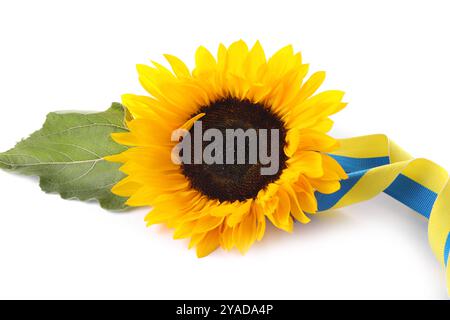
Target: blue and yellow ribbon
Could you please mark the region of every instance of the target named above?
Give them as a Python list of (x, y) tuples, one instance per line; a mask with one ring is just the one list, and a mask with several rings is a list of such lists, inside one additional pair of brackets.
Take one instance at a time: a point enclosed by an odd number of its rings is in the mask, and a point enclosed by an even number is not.
[(450, 296), (450, 269), (449, 264), (450, 238), (450, 189), (449, 176), (446, 170), (431, 161), (421, 158), (415, 159), (384, 135), (371, 135), (340, 140), (341, 144), (340, 148), (331, 155), (337, 160), (348, 174), (348, 179), (342, 181), (340, 190), (332, 194), (326, 194), (316, 193), (320, 211), (337, 208), (367, 200), (383, 192), (398, 200), (424, 217), (428, 220), (428, 237), (430, 245), (436, 257), (446, 269), (447, 287)]

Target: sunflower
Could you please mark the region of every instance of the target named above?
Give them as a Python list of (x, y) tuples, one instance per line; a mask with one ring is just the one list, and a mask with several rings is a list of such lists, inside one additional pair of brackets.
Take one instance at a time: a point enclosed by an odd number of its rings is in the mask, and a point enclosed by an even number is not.
[[(326, 134), (334, 124), (328, 117), (346, 106), (342, 101), (343, 92), (332, 90), (314, 94), (325, 79), (325, 72), (316, 72), (305, 81), (309, 66), (302, 63), (301, 53), (295, 53), (291, 45), (284, 47), (267, 60), (259, 41), (250, 49), (243, 40), (231, 44), (228, 48), (220, 44), (216, 58), (204, 47), (198, 47), (195, 56), (195, 67), (191, 72), (181, 60), (171, 55), (164, 55), (171, 69), (152, 61), (152, 66), (137, 65), (139, 80), (150, 96), (126, 94), (121, 99), (131, 116), (127, 123), (130, 132), (113, 134), (113, 140), (129, 147), (124, 153), (107, 157), (107, 160), (124, 163), (121, 169), (127, 176), (113, 187), (112, 192), (127, 198), (128, 206), (152, 206), (146, 218), (147, 225), (164, 224), (174, 229), (174, 239), (190, 238), (189, 248), (196, 247), (198, 257), (204, 257), (220, 246), (227, 251), (235, 247), (244, 254), (255, 241), (263, 238), (268, 220), (279, 229), (292, 233), (294, 220), (309, 223), (308, 215), (318, 210), (315, 192), (332, 193), (340, 189), (340, 180), (348, 177), (339, 164), (327, 154), (338, 148), (338, 142)], [(191, 134), (196, 121), (202, 121), (203, 128), (215, 128), (221, 131), (232, 128), (278, 129), (278, 147), (279, 171), (270, 175), (261, 174), (262, 162), (234, 164), (176, 163), (172, 157), (174, 147), (180, 142), (171, 139), (174, 130), (183, 128)]]

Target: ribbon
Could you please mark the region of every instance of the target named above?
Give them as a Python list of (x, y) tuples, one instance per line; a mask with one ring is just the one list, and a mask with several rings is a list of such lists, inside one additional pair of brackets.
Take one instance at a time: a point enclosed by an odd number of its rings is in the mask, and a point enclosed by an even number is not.
[(450, 297), (450, 269), (449, 264), (450, 238), (450, 189), (449, 176), (446, 170), (431, 161), (421, 158), (414, 158), (386, 136), (380, 134), (344, 139), (340, 139), (341, 147), (330, 155), (337, 160), (348, 174), (348, 179), (341, 181), (341, 189), (333, 194), (316, 193), (319, 211), (337, 208), (367, 200), (383, 192), (404, 204), (424, 217), (428, 222), (428, 237), (431, 248), (439, 261), (446, 269), (447, 289)]

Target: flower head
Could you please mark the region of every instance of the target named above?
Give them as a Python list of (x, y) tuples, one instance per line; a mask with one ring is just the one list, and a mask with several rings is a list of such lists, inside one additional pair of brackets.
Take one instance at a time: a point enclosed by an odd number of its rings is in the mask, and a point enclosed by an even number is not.
[[(309, 66), (302, 63), (301, 53), (294, 53), (292, 46), (286, 46), (267, 59), (259, 41), (250, 50), (244, 41), (236, 41), (228, 47), (220, 44), (216, 58), (204, 47), (198, 48), (195, 57), (195, 67), (192, 73), (180, 59), (170, 55), (165, 55), (172, 71), (155, 61), (152, 66), (138, 65), (139, 80), (150, 96), (123, 95), (123, 103), (132, 116), (128, 123), (129, 132), (113, 134), (114, 141), (131, 147), (126, 151), (106, 159), (123, 163), (121, 170), (128, 175), (111, 190), (115, 193), (129, 198), (127, 204), (131, 206), (153, 206), (146, 219), (148, 225), (163, 223), (174, 230), (174, 238), (190, 238), (190, 247), (196, 246), (198, 257), (206, 256), (220, 246), (228, 251), (234, 247), (245, 253), (255, 241), (263, 238), (267, 220), (280, 229), (292, 232), (294, 219), (303, 223), (309, 222), (308, 214), (317, 212), (315, 192), (332, 193), (340, 189), (340, 180), (346, 178), (346, 174), (337, 162), (326, 154), (337, 148), (338, 142), (326, 134), (333, 124), (329, 117), (346, 106), (342, 101), (343, 91), (326, 91), (314, 94), (326, 77), (323, 71), (315, 73), (304, 82)], [(192, 141), (175, 158), (182, 161), (174, 161), (174, 152), (181, 144)], [(196, 134), (201, 129), (205, 134), (196, 146)], [(240, 146), (244, 146), (244, 160), (238, 161)], [(174, 139), (174, 131), (182, 129), (183, 134)], [(212, 162), (195, 156), (205, 155), (212, 157)], [(233, 129), (235, 136), (227, 136)], [(237, 132), (244, 135), (241, 141)], [(234, 142), (231, 147), (224, 142)], [(205, 136), (210, 128), (210, 137)]]

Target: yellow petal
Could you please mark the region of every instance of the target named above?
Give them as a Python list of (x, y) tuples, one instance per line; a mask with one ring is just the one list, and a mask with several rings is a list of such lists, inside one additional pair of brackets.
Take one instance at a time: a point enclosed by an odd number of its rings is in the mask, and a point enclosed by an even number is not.
[(183, 124), (180, 128), (180, 129), (189, 130), (191, 129), (195, 122), (204, 116), (205, 116), (205, 113), (201, 113), (191, 118)]
[(287, 45), (279, 50), (269, 59), (268, 64), (269, 71), (273, 73), (274, 76), (279, 76), (282, 74), (291, 66), (294, 55), (293, 49), (292, 45)]
[(266, 219), (264, 215), (263, 210), (258, 204), (254, 203), (255, 208), (255, 212), (257, 220), (257, 228), (256, 237), (257, 241), (263, 240), (262, 239), (263, 237), (265, 232), (266, 226)]
[(231, 74), (236, 75), (242, 77), (244, 76), (244, 63), (246, 60), (248, 52), (248, 48), (245, 42), (240, 40), (231, 44), (228, 49), (227, 71)]
[(324, 171), (324, 176), (320, 179), (327, 180), (337, 180), (346, 179), (348, 178), (347, 174), (339, 163), (333, 158), (325, 154), (321, 154)]
[(312, 214), (318, 211), (318, 207), (317, 201), (314, 195), (314, 193), (304, 192), (300, 192), (297, 194), (299, 202), (303, 210), (308, 213)]
[(238, 203), (234, 212), (229, 216), (227, 220), (227, 224), (231, 227), (232, 227), (239, 223), (242, 219), (250, 210), (253, 199), (249, 199), (242, 203)]
[(286, 146), (284, 147), (284, 151), (287, 156), (290, 157), (296, 152), (300, 143), (301, 139), (301, 138), (300, 134), (298, 130), (290, 129), (292, 130), (289, 130), (286, 136)]
[(210, 216), (208, 215), (198, 220), (194, 228), (193, 233), (202, 233), (210, 230), (215, 228), (221, 224), (224, 219), (223, 217), (218, 217)]
[(251, 246), (256, 240), (256, 217), (253, 210), (245, 216), (240, 223), (236, 241), (236, 246), (242, 254), (245, 254)]
[(335, 192), (339, 190), (340, 188), (340, 182), (338, 181), (329, 181), (317, 179), (310, 179), (310, 182), (313, 187), (318, 191), (325, 194), (330, 194)]
[(181, 239), (189, 237), (192, 237), (193, 233), (193, 228), (195, 227), (196, 223), (196, 221), (186, 221), (188, 222), (181, 223), (175, 230), (173, 236), (174, 239)]
[(196, 67), (193, 72), (194, 75), (199, 75), (203, 73), (207, 73), (212, 71), (215, 70), (217, 64), (215, 58), (205, 47), (201, 46), (197, 49), (195, 57)]
[(226, 250), (230, 250), (232, 249), (234, 245), (233, 238), (233, 231), (234, 227), (230, 227), (226, 224), (224, 225), (223, 226), (223, 230), (221, 234), (220, 241), (222, 247)]
[(288, 161), (292, 161), (291, 167), (297, 172), (302, 173), (311, 178), (316, 178), (320, 177), (324, 174), (322, 164), (322, 157), (319, 152), (309, 151), (300, 151), (293, 157)]
[(194, 234), (191, 238), (188, 248), (190, 249), (198, 245), (198, 244), (206, 235), (206, 233), (202, 233), (204, 234)]
[(220, 217), (228, 216), (229, 215), (236, 210), (237, 205), (234, 203), (222, 202), (224, 203), (221, 203), (216, 206), (212, 207), (210, 211), (209, 212), (210, 215)]
[(246, 64), (245, 73), (246, 77), (255, 82), (259, 82), (258, 76), (260, 75), (261, 69), (266, 63), (266, 59), (264, 51), (259, 41), (257, 41), (252, 48), (248, 54)]
[(326, 152), (330, 152), (334, 150), (339, 146), (339, 142), (335, 139), (321, 132), (313, 130), (305, 129), (301, 131), (301, 137), (298, 145), (298, 149), (301, 150), (317, 151)]
[(133, 180), (132, 181), (130, 177), (126, 177), (115, 185), (112, 187), (111, 192), (117, 195), (125, 197), (129, 197), (139, 190), (142, 186), (142, 185)]
[(179, 77), (190, 77), (190, 72), (188, 68), (184, 63), (183, 61), (173, 55), (165, 54), (164, 56), (171, 66), (172, 69), (175, 75)]
[(288, 194), (282, 189), (280, 188), (277, 194), (279, 199), (278, 204), (278, 206), (273, 215), (273, 217), (276, 223), (275, 225), (280, 228), (283, 228), (289, 225), (290, 216), (290, 212), (291, 208), (290, 201)]
[(290, 205), (291, 209), (291, 213), (294, 217), (297, 220), (304, 224), (310, 222), (310, 220), (304, 213), (302, 209), (298, 200), (297, 195), (289, 184), (285, 184), (287, 185), (283, 185), (284, 190), (285, 190), (289, 197)]
[(227, 64), (228, 56), (227, 48), (222, 44), (220, 44), (218, 48), (217, 57), (217, 62), (218, 68), (220, 72), (224, 72), (226, 68)]
[(121, 154), (112, 155), (104, 157), (103, 159), (107, 161), (114, 162), (125, 162), (127, 160), (126, 156), (123, 155), (123, 153), (119, 153)]
[(334, 122), (329, 118), (322, 118), (324, 119), (320, 119), (314, 124), (309, 127), (310, 129), (325, 133), (330, 131), (333, 126)]
[(197, 245), (197, 256), (200, 258), (204, 257), (208, 255), (215, 250), (216, 250), (220, 243), (219, 240), (220, 235), (219, 230), (219, 228), (216, 228), (206, 233), (206, 234)]
[(308, 128), (316, 123), (320, 120), (339, 111), (347, 105), (341, 102), (344, 92), (336, 90), (330, 90), (328, 91), (322, 92), (306, 100), (295, 107), (295, 108), (289, 116), (288, 125), (291, 128), (297, 128), (299, 129)]
[(318, 89), (325, 79), (325, 72), (321, 71), (314, 73), (304, 84), (301, 88), (300, 91), (298, 98), (301, 101), (306, 100), (304, 99), (308, 98)]

